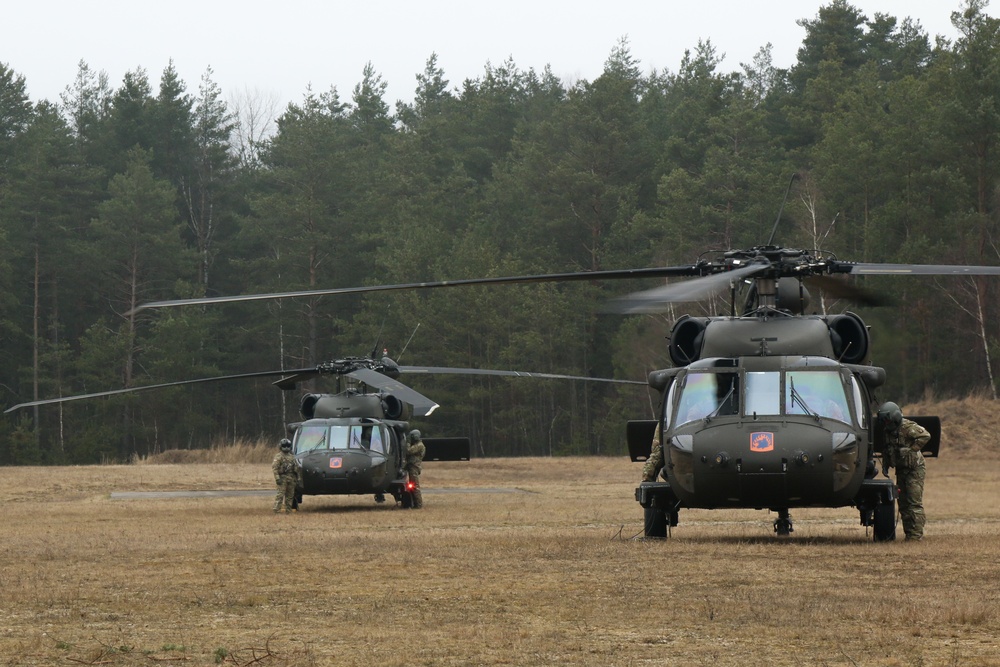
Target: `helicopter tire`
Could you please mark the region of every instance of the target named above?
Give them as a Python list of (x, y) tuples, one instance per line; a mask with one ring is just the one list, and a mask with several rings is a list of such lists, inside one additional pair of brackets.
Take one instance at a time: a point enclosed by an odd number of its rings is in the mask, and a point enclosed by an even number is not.
[(413, 507), (413, 495), (410, 493), (405, 491), (400, 494), (400, 504), (403, 509), (408, 509)]
[(873, 533), (875, 542), (891, 541), (895, 540), (896, 527), (895, 514), (895, 501), (887, 503), (879, 503), (874, 509)]
[[(668, 537), (668, 518), (667, 511), (654, 505), (644, 507), (644, 535), (648, 538), (659, 538), (664, 539)], [(676, 520), (671, 524), (676, 526)]]

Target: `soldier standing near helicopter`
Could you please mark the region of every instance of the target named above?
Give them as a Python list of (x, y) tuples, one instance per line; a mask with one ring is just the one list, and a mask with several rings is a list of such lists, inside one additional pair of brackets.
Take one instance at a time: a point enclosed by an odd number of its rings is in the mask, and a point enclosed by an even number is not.
[(663, 457), (661, 441), (662, 426), (662, 422), (657, 425), (652, 442), (650, 454), (643, 467), (642, 478), (642, 482), (652, 482), (656, 480), (657, 475), (663, 466)]
[(421, 489), (420, 488), (420, 477), (422, 464), (422, 460), (426, 452), (426, 448), (421, 439), (421, 434), (419, 430), (412, 430), (408, 435), (408, 442), (406, 450), (405, 468), (413, 487), (411, 492), (413, 501), (412, 507), (419, 510), (423, 506)]
[(917, 423), (904, 418), (900, 409), (895, 403), (887, 402), (878, 408), (877, 419), (884, 429), (885, 435), (885, 449), (883, 453), (883, 472), (888, 477), (888, 468), (893, 467), (896, 471), (896, 484), (899, 490), (898, 503), (906, 540), (919, 540), (923, 537), (925, 518), (922, 499), (926, 471), (924, 458), (921, 451), (931, 437), (929, 432)]
[(292, 441), (286, 438), (280, 441), (279, 445), (280, 451), (275, 456), (272, 462), (272, 470), (277, 488), (273, 511), (277, 513), (283, 513), (287, 514), (292, 511), (295, 491), (301, 472), (300, 465), (292, 453)]

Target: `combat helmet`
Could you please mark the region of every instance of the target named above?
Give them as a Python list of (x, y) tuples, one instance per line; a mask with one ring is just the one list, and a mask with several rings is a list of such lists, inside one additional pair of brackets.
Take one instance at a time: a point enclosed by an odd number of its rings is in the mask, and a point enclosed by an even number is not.
[(414, 429), (408, 435), (408, 443), (415, 443), (421, 439), (421, 431)]
[(291, 451), (292, 447), (292, 441), (286, 438), (285, 438), (280, 441), (279, 446), (282, 451)]
[(892, 402), (885, 402), (879, 408), (876, 418), (877, 422), (886, 430), (892, 432), (896, 431), (900, 427), (903, 418), (902, 413), (898, 405)]

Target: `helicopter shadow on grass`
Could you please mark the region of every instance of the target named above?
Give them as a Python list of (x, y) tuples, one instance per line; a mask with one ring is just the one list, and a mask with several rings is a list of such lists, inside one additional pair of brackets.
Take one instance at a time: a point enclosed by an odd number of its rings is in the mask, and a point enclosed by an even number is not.
[(841, 546), (864, 545), (871, 543), (871, 534), (860, 532), (856, 534), (832, 535), (794, 535), (780, 536), (764, 534), (758, 535), (693, 535), (687, 534), (682, 537), (658, 538), (645, 537), (640, 534), (634, 539), (639, 541), (665, 544), (674, 541), (679, 541), (686, 544), (707, 545), (751, 546), (773, 546), (777, 548), (811, 546)]

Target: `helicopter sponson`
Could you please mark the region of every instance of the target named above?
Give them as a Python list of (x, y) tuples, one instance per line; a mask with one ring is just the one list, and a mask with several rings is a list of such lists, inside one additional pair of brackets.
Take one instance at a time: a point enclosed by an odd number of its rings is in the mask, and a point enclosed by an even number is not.
[(703, 358), (726, 357), (802, 355), (826, 357), (847, 364), (863, 364), (869, 359), (869, 332), (863, 320), (853, 312), (826, 316), (801, 316), (790, 317), (776, 311), (768, 315), (757, 314), (740, 317), (695, 317), (685, 314), (674, 324), (669, 337), (669, 352), (671, 360), (676, 366), (684, 366)]

